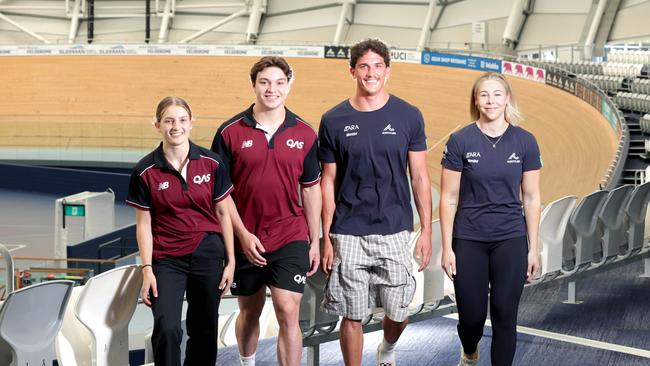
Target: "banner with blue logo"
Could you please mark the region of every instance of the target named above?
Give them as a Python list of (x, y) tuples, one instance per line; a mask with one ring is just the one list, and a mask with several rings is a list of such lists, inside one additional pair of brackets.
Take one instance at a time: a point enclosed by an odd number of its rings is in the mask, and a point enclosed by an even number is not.
[(470, 69), (485, 71), (501, 72), (501, 60), (481, 57), (459, 55), (429, 52), (422, 52), (422, 58), (421, 60), (422, 64)]

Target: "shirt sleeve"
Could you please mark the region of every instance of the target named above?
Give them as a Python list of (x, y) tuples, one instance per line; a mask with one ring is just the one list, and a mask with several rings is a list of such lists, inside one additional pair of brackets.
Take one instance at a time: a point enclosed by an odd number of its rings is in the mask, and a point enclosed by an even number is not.
[(302, 187), (308, 187), (314, 185), (318, 183), (320, 179), (320, 166), (318, 158), (318, 139), (314, 135), (314, 140), (310, 149), (304, 159), (303, 164), (303, 172), (300, 178), (300, 183)]
[(542, 159), (538, 144), (534, 136), (530, 134), (526, 144), (526, 148), (523, 160), (522, 169), (524, 171), (539, 170), (542, 166)]
[(463, 161), (462, 159), (463, 153), (457, 143), (455, 135), (451, 134), (445, 146), (441, 163), (443, 167), (452, 170), (461, 172), (463, 168)]
[(222, 159), (222, 163), (226, 165), (226, 170), (230, 172), (230, 168), (232, 165), (232, 153), (229, 148), (224, 139), (222, 133), (222, 128), (219, 128), (215, 135), (211, 146), (211, 150), (219, 155)]
[(318, 138), (318, 157), (322, 163), (335, 163), (336, 161), (335, 146), (333, 137), (331, 136), (331, 132), (327, 126), (328, 124), (325, 118), (323, 117), (320, 122)]
[(129, 189), (128, 194), (126, 199), (126, 203), (136, 208), (147, 211), (151, 208), (151, 202), (150, 198), (149, 189), (141, 177), (136, 170), (133, 170), (130, 178)]
[(412, 125), (411, 126), (411, 132), (408, 151), (423, 151), (427, 150), (425, 129), (424, 120), (422, 114), (419, 109), (416, 108), (416, 115)]
[(230, 174), (226, 164), (223, 164), (221, 156), (217, 159), (218, 165), (214, 173), (214, 178), (213, 201), (218, 202), (226, 198), (231, 193), (234, 188), (230, 178)]

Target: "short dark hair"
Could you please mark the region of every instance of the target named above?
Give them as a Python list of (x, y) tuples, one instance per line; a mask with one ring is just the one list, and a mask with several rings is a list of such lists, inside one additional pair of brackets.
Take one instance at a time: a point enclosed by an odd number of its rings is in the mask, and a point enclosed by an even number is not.
[(291, 82), (293, 78), (293, 71), (291, 67), (285, 59), (281, 57), (277, 56), (265, 56), (256, 62), (252, 67), (250, 71), (250, 77), (252, 84), (255, 84), (258, 73), (265, 69), (269, 67), (277, 67), (282, 70), (286, 77), (288, 82)]
[(383, 41), (378, 38), (368, 38), (354, 44), (350, 49), (350, 67), (354, 68), (359, 58), (366, 54), (367, 52), (371, 51), (379, 55), (383, 58), (385, 64), (388, 68), (390, 65), (390, 51), (387, 45)]

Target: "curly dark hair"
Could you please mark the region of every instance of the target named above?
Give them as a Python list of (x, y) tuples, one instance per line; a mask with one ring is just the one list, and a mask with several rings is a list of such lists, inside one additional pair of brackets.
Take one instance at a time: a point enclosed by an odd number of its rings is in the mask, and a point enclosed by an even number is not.
[(350, 49), (350, 67), (354, 68), (359, 58), (361, 57), (369, 51), (371, 51), (379, 55), (383, 58), (385, 64), (388, 68), (390, 65), (390, 51), (387, 45), (383, 41), (378, 38), (368, 38), (354, 44)]

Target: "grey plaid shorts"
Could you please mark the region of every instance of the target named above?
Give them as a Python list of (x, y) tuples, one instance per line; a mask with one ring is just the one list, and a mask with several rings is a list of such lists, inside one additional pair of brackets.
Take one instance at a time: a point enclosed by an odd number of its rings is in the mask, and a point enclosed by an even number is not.
[(410, 234), (407, 230), (395, 234), (358, 236), (338, 234), (330, 234), (334, 251), (332, 270), (327, 283), (322, 308), (324, 312), (341, 316), (349, 319), (360, 320), (367, 316), (373, 307), (382, 307), (389, 319), (398, 322), (406, 320), (409, 313), (408, 307), (414, 296), (416, 285), (415, 278), (411, 275), (413, 270), (411, 249), (409, 245)]

